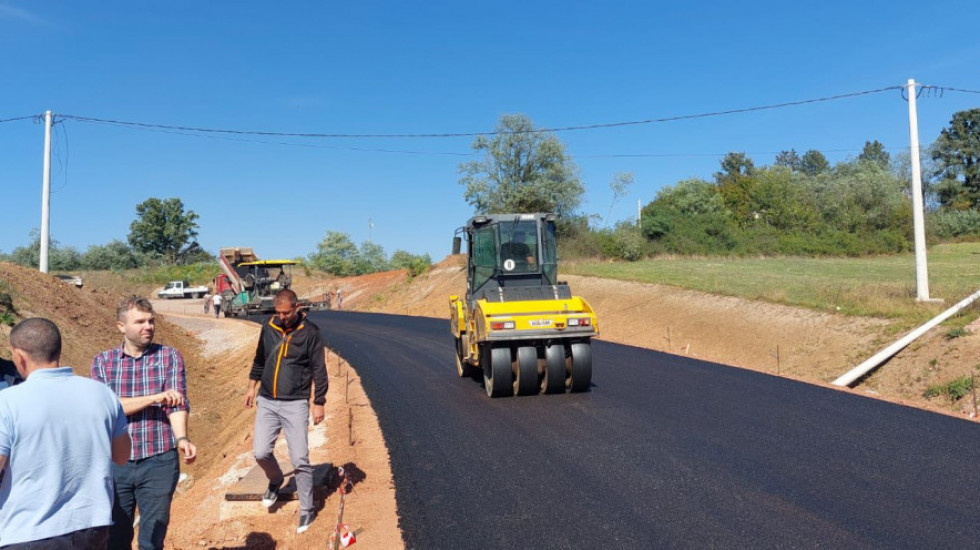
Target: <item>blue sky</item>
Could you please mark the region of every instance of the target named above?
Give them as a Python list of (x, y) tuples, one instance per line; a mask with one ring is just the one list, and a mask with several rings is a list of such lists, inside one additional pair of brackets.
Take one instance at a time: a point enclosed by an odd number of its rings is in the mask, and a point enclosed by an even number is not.
[[(502, 114), (523, 113), (545, 128), (644, 120), (747, 108), (899, 86), (911, 78), (929, 85), (980, 91), (980, 37), (974, 30), (980, 7), (975, 1), (878, 2), (589, 2), (172, 2), (0, 0), (0, 120), (52, 111), (57, 114), (178, 126), (299, 133), (387, 134), (461, 133), (491, 131)], [(441, 259), (450, 249), (453, 230), (473, 214), (458, 183), (457, 165), (470, 159), (472, 137), (433, 139), (302, 139), (261, 136), (200, 135), (135, 129), (63, 118), (55, 128), (50, 229), (55, 240), (81, 249), (126, 237), (138, 203), (150, 197), (178, 197), (200, 216), (200, 244), (214, 253), (221, 246), (252, 246), (262, 258), (306, 256), (330, 229), (348, 233), (357, 244), (371, 238), (389, 253), (401, 249)], [(727, 151), (748, 152), (757, 165), (770, 164), (778, 150), (821, 150), (833, 163), (858, 154), (866, 140), (880, 140), (893, 155), (909, 148), (907, 105), (896, 90), (833, 101), (717, 117), (556, 134), (578, 166), (587, 190), (582, 212), (600, 214), (608, 224), (634, 216), (638, 199), (647, 204), (662, 187), (690, 177), (710, 178)], [(0, 252), (26, 244), (30, 230), (40, 226), (43, 127), (28, 119), (0, 124)], [(919, 131), (923, 148), (933, 141), (955, 112), (980, 106), (980, 94), (948, 91), (918, 98)], [(636, 180), (628, 195), (615, 204), (608, 183), (617, 172), (632, 172)]]

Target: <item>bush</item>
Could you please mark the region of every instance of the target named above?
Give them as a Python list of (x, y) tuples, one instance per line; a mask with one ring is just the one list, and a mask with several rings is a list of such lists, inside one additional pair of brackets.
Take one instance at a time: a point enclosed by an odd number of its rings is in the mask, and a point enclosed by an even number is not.
[(4, 285), (0, 285), (0, 323), (9, 326), (14, 326), (16, 323), (16, 312), (13, 305), (12, 297), (7, 290), (5, 283)]
[(120, 271), (140, 267), (145, 264), (146, 259), (143, 255), (134, 251), (128, 244), (115, 240), (105, 245), (93, 245), (88, 248), (81, 261), (83, 268), (90, 270), (105, 270)]
[(967, 395), (973, 388), (973, 379), (967, 375), (953, 380), (945, 384), (934, 385), (929, 387), (923, 392), (923, 396), (927, 398), (933, 398), (941, 395), (945, 396), (952, 402), (957, 401)]
[(945, 337), (948, 341), (949, 340), (965, 336), (970, 332), (964, 327), (956, 327), (951, 329), (946, 332)]
[(414, 277), (426, 271), (432, 265), (431, 257), (427, 253), (420, 255), (415, 255), (402, 250), (396, 250), (392, 255), (389, 263), (393, 269), (406, 269), (410, 277)]
[(930, 215), (927, 219), (930, 234), (940, 239), (951, 239), (965, 236), (980, 237), (980, 211), (974, 210), (940, 210)]
[(644, 256), (645, 250), (646, 240), (637, 228), (630, 226), (619, 226), (613, 234), (612, 239), (612, 246), (615, 257), (632, 262), (640, 259)]

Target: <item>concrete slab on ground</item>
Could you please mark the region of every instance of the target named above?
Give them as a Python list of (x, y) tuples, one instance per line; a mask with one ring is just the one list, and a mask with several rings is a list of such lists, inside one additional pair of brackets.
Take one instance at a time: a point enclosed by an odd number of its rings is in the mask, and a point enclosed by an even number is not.
[[(219, 519), (223, 521), (236, 518), (260, 516), (272, 513), (298, 513), (299, 507), (294, 474), (290, 464), (279, 461), (285, 476), (283, 485), (280, 489), (277, 502), (271, 508), (266, 508), (259, 503), (268, 486), (268, 482), (263, 471), (256, 465), (247, 474), (227, 490), (219, 511)], [(337, 472), (331, 462), (313, 465), (314, 499), (316, 507), (320, 508), (330, 491)]]

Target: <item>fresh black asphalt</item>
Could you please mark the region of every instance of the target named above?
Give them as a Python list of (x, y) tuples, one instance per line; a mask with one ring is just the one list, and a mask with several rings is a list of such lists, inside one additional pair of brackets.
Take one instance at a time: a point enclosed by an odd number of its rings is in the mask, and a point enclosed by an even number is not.
[(356, 368), (377, 415), (390, 453), (401, 528), (408, 548), (486, 549), (525, 548), (976, 548), (980, 543), (980, 429), (974, 423), (759, 373), (638, 348), (595, 341), (593, 387), (588, 393), (488, 399), (479, 380), (457, 378), (448, 321), (404, 316), (330, 311), (311, 313), (327, 344)]

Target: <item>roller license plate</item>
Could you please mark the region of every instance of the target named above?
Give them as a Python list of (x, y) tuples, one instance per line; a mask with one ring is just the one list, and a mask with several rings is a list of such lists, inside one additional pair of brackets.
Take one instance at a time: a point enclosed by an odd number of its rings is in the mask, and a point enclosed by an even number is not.
[(549, 319), (538, 319), (529, 321), (529, 326), (537, 328), (548, 327), (552, 326), (553, 321)]

